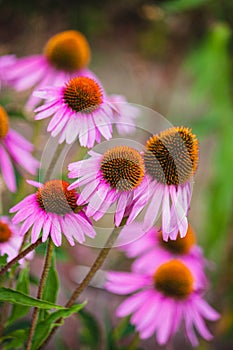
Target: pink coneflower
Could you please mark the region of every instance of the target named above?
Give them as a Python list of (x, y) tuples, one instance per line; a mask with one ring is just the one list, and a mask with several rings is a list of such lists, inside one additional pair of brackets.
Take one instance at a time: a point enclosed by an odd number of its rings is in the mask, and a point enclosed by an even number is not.
[(23, 222), (20, 232), (23, 236), (32, 226), (31, 238), (33, 244), (38, 238), (42, 229), (42, 241), (45, 242), (50, 234), (55, 245), (60, 246), (62, 242), (62, 232), (70, 244), (74, 246), (74, 239), (81, 243), (85, 242), (85, 235), (86, 235), (92, 238), (95, 236), (95, 232), (89, 220), (82, 209), (84, 207), (78, 207), (76, 203), (78, 196), (75, 190), (68, 190), (69, 183), (61, 180), (50, 180), (43, 184), (33, 181), (28, 181), (28, 183), (38, 188), (37, 192), (28, 196), (12, 208), (10, 210), (11, 213), (18, 211), (12, 220), (13, 223)]
[(7, 74), (12, 65), (15, 61), (16, 60), (14, 55), (7, 55), (0, 57), (0, 90), (3, 84), (7, 82)]
[[(2, 257), (5, 253), (6, 254), (8, 255), (7, 260), (8, 262), (17, 256), (21, 247), (22, 242), (23, 240), (21, 235), (20, 237), (20, 227), (12, 223), (9, 217), (5, 216), (0, 216), (0, 254)], [(31, 252), (27, 258), (27, 259), (31, 257), (32, 259), (32, 254)], [(23, 263), (24, 259), (22, 259), (18, 262)]]
[[(132, 265), (132, 271), (154, 271), (158, 264), (167, 260), (178, 258), (186, 264), (190, 265), (194, 269), (199, 277), (199, 279), (203, 285), (207, 285), (207, 280), (203, 269), (207, 264), (207, 260), (204, 258), (202, 250), (196, 243), (196, 236), (190, 224), (189, 224), (186, 236), (182, 239), (179, 234), (175, 240), (168, 239), (168, 241), (164, 241), (161, 230), (155, 227), (151, 228), (148, 232), (144, 233), (143, 230), (143, 225), (139, 223), (133, 223), (123, 228), (118, 241), (119, 249), (125, 253), (128, 258), (136, 258)], [(135, 240), (128, 244), (124, 244), (125, 237), (128, 237), (128, 241), (130, 241), (130, 237), (140, 237), (139, 239)], [(123, 246), (121, 243), (122, 240)]]
[(0, 167), (3, 178), (8, 188), (11, 192), (15, 192), (17, 188), (16, 184), (16, 180), (14, 170), (12, 163), (19, 165), (28, 171), (30, 174), (35, 175), (37, 170), (39, 166), (39, 162), (30, 154), (33, 150), (33, 145), (30, 143), (22, 136), (15, 131), (9, 128), (9, 123), (8, 116), (4, 108), (0, 105)]
[(184, 321), (185, 332), (193, 346), (198, 346), (198, 340), (194, 328), (205, 340), (211, 340), (212, 336), (205, 324), (204, 319), (214, 321), (218, 319), (219, 315), (203, 298), (198, 288), (199, 284), (193, 270), (177, 258), (161, 264), (151, 273), (146, 274), (133, 272), (129, 273), (117, 272), (107, 272), (107, 278), (106, 289), (117, 294), (125, 294), (134, 293), (121, 304), (116, 311), (117, 316), (122, 317), (131, 315), (131, 322), (139, 333), (141, 339), (145, 339), (150, 337), (156, 332), (157, 342), (161, 345), (166, 344), (177, 332)]
[(97, 81), (88, 77), (79, 77), (72, 78), (68, 83), (62, 85), (61, 87), (51, 87), (34, 92), (38, 96), (47, 99), (47, 103), (39, 107), (35, 110), (36, 114), (35, 119), (42, 119), (53, 116), (52, 117), (47, 129), (51, 134), (54, 137), (60, 134), (59, 142), (61, 143), (65, 140), (70, 145), (78, 136), (81, 146), (92, 148), (96, 140), (99, 144), (102, 135), (108, 141), (112, 135), (112, 130), (113, 108), (107, 99), (104, 90)]
[(149, 200), (150, 202), (145, 216), (144, 225), (145, 229), (149, 229), (157, 218), (161, 207), (162, 213), (162, 226), (163, 238), (167, 241), (169, 237), (175, 240), (179, 231), (181, 237), (185, 237), (188, 226), (187, 216), (189, 209), (191, 198), (191, 181), (197, 169), (199, 156), (198, 151), (198, 142), (195, 135), (192, 134), (190, 129), (182, 127), (175, 127), (166, 130), (152, 137), (147, 141), (144, 153), (145, 169), (151, 180), (150, 189), (151, 196)]
[(91, 216), (96, 220), (100, 219), (107, 211), (112, 204), (116, 203), (115, 218), (115, 225), (119, 226), (123, 217), (129, 216), (128, 221), (129, 224), (143, 208), (147, 200), (148, 193), (147, 182), (144, 176), (144, 166), (141, 154), (133, 148), (126, 146), (116, 146), (106, 151), (103, 155), (92, 151), (89, 152), (90, 158), (84, 160), (69, 164), (68, 168), (70, 172), (68, 176), (71, 178), (79, 178), (68, 188), (72, 189), (78, 186), (84, 186), (77, 203), (80, 205), (88, 203), (86, 212), (87, 216)]
[[(47, 86), (54, 86), (63, 84), (66, 81), (78, 75), (83, 75), (94, 76), (94, 74), (86, 68), (90, 59), (90, 50), (89, 45), (85, 37), (80, 32), (73, 30), (69, 30), (57, 34), (50, 38), (44, 48), (43, 54), (34, 55), (27, 57), (18, 59), (16, 63), (11, 68), (7, 74), (7, 78), (18, 91), (21, 91), (33, 87), (37, 89)], [(27, 109), (33, 109), (40, 101), (39, 97), (31, 96), (27, 104)]]

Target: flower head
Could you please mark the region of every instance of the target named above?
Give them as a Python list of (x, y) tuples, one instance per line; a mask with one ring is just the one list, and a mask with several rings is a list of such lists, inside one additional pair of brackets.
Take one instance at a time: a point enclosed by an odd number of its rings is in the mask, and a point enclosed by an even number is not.
[[(11, 259), (15, 258), (18, 255), (23, 239), (20, 235), (20, 228), (19, 226), (12, 223), (9, 217), (5, 216), (0, 216), (0, 255), (8, 254), (7, 261), (13, 260)], [(18, 262), (23, 263), (24, 259), (22, 259)], [(29, 254), (28, 258), (32, 257), (32, 254)]]
[(81, 243), (85, 242), (85, 235), (86, 235), (92, 238), (95, 236), (95, 232), (89, 220), (86, 216), (82, 206), (80, 208), (76, 203), (78, 196), (75, 190), (68, 190), (69, 183), (61, 180), (50, 180), (43, 184), (32, 181), (27, 182), (38, 188), (37, 192), (28, 196), (12, 208), (10, 209), (10, 213), (17, 212), (17, 213), (12, 220), (13, 223), (23, 222), (20, 232), (23, 236), (32, 226), (31, 239), (33, 244), (38, 238), (42, 229), (42, 241), (45, 242), (49, 235), (50, 235), (55, 245), (60, 246), (62, 242), (62, 232), (71, 245), (74, 245), (74, 239)]
[(14, 170), (12, 163), (19, 165), (29, 172), (30, 174), (35, 175), (37, 170), (39, 166), (39, 162), (30, 154), (33, 150), (33, 145), (30, 143), (22, 136), (15, 131), (9, 128), (9, 119), (7, 113), (4, 108), (0, 105), (0, 167), (4, 181), (11, 192), (16, 192), (16, 180)]
[(174, 127), (166, 130), (152, 137), (147, 141), (144, 153), (145, 169), (151, 180), (151, 194), (150, 203), (145, 218), (145, 227), (148, 228), (152, 227), (155, 220), (157, 219), (160, 208), (162, 209), (162, 226), (163, 238), (167, 241), (169, 237), (175, 240), (179, 231), (181, 237), (185, 237), (188, 227), (187, 216), (191, 199), (191, 181), (197, 169), (199, 156), (198, 151), (198, 142), (195, 135), (188, 128), (180, 127)]
[(147, 194), (147, 183), (145, 177), (144, 165), (142, 157), (140, 153), (132, 147), (124, 146), (116, 146), (106, 151), (103, 155), (92, 151), (89, 152), (90, 158), (85, 160), (69, 164), (68, 168), (70, 172), (68, 176), (71, 178), (79, 178), (68, 188), (72, 189), (78, 186), (84, 186), (77, 203), (81, 205), (88, 202), (86, 213), (89, 216), (91, 216), (96, 220), (100, 219), (107, 211), (112, 204), (116, 203), (115, 220), (115, 224), (119, 226), (123, 217), (129, 216), (128, 221), (129, 224), (143, 208), (146, 202)]
[(166, 344), (171, 337), (173, 337), (184, 322), (186, 334), (193, 346), (198, 345), (198, 340), (194, 328), (197, 330), (204, 339), (209, 340), (213, 337), (204, 323), (204, 319), (214, 321), (218, 319), (219, 315), (203, 298), (198, 288), (200, 282), (192, 267), (177, 259), (173, 259), (162, 263), (152, 272), (145, 273), (133, 272), (129, 273), (119, 272), (108, 272), (107, 275), (106, 289), (117, 294), (125, 294), (134, 293), (133, 295), (126, 298), (116, 311), (117, 316), (122, 317), (131, 315), (131, 322), (139, 333), (141, 339), (145, 339), (150, 337), (156, 332), (157, 341), (161, 345)]
[[(86, 68), (90, 60), (90, 50), (89, 45), (84, 35), (78, 31), (72, 30), (67, 30), (69, 31), (60, 32), (49, 39), (45, 46), (42, 54), (35, 55), (23, 58), (19, 58), (7, 73), (7, 78), (15, 88), (20, 91), (33, 87), (40, 88), (48, 86), (54, 86), (63, 84), (66, 81), (77, 75), (86, 75), (94, 77), (95, 75)], [(33, 96), (32, 95), (27, 104), (27, 109), (32, 109), (40, 102), (40, 98)]]
[(78, 136), (81, 145), (89, 148), (93, 147), (95, 141), (100, 142), (102, 136), (109, 141), (112, 135), (112, 128), (111, 121), (112, 109), (111, 105), (107, 100), (104, 92), (99, 82), (91, 78), (82, 76), (82, 77), (79, 76), (72, 79), (60, 87), (53, 87), (34, 92), (37, 96), (48, 99), (47, 103), (39, 107), (35, 111), (37, 120), (52, 116), (52, 118), (47, 129), (51, 134), (54, 137), (60, 134), (59, 142), (61, 143), (65, 141), (69, 144), (73, 142)]

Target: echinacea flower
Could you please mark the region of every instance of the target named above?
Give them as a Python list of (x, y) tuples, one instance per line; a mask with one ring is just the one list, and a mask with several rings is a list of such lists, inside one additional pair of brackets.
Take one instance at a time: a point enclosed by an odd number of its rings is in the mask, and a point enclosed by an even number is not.
[(206, 340), (212, 340), (212, 335), (207, 328), (204, 319), (214, 321), (218, 319), (219, 315), (204, 299), (198, 288), (198, 277), (192, 269), (177, 258), (160, 264), (152, 273), (139, 273), (133, 272), (129, 273), (123, 272), (108, 272), (107, 275), (106, 289), (117, 294), (123, 294), (135, 293), (131, 296), (127, 297), (117, 309), (116, 313), (118, 317), (123, 317), (131, 315), (131, 322), (139, 333), (140, 339), (146, 339), (156, 333), (157, 342), (161, 345), (165, 344), (174, 336), (184, 323), (185, 329), (185, 333), (193, 346), (198, 346), (198, 339), (195, 330)]
[(151, 181), (150, 186), (151, 197), (149, 199), (149, 204), (144, 221), (144, 228), (147, 229), (151, 228), (158, 217), (160, 207), (162, 212), (162, 231), (164, 240), (168, 241), (168, 238), (175, 240), (179, 231), (181, 237), (185, 237), (188, 227), (187, 215), (188, 213), (192, 194), (191, 185), (193, 177), (197, 169), (199, 157), (198, 142), (195, 135), (188, 128), (182, 127), (172, 127), (153, 136), (147, 141), (144, 153), (144, 159), (146, 172), (149, 176)]
[[(136, 222), (138, 223), (133, 223), (124, 227), (121, 232), (118, 241), (119, 249), (125, 253), (128, 258), (137, 258), (132, 264), (132, 271), (153, 271), (158, 265), (168, 260), (178, 258), (186, 264), (191, 264), (193, 270), (194, 268), (199, 278), (197, 278), (201, 281), (202, 285), (207, 285), (207, 281), (204, 268), (207, 264), (207, 261), (204, 257), (201, 247), (196, 244), (196, 236), (190, 224), (188, 224), (188, 228), (186, 236), (182, 238), (178, 235), (175, 241), (169, 238), (168, 241), (164, 241), (161, 229), (154, 227), (149, 230), (145, 233), (143, 230), (143, 224)], [(124, 244), (124, 240), (129, 242), (134, 237), (141, 237), (137, 239), (130, 242), (131, 243)]]
[(2, 175), (6, 185), (11, 192), (15, 192), (17, 188), (16, 185), (16, 180), (14, 171), (13, 164), (19, 165), (30, 173), (30, 174), (35, 175), (37, 170), (39, 166), (39, 162), (30, 154), (33, 150), (33, 145), (17, 132), (9, 128), (9, 119), (7, 113), (4, 108), (0, 105), (0, 167)]
[(16, 59), (14, 55), (5, 55), (0, 57), (0, 90), (2, 86), (2, 85), (7, 82), (7, 74), (11, 66), (15, 61)]
[[(45, 46), (42, 54), (34, 55), (18, 59), (7, 74), (7, 78), (16, 90), (21, 91), (29, 88), (36, 87), (36, 89), (42, 88), (46, 86), (54, 86), (63, 84), (66, 81), (77, 75), (82, 75), (95, 76), (92, 72), (86, 68), (90, 60), (90, 50), (89, 45), (84, 35), (78, 31), (72, 30), (61, 32), (51, 37)], [(27, 108), (30, 110), (34, 108), (40, 101), (39, 97), (31, 96), (27, 104)]]
[(49, 101), (35, 110), (36, 114), (35, 119), (37, 120), (46, 118), (52, 116), (52, 118), (47, 129), (51, 134), (54, 137), (60, 134), (59, 142), (61, 143), (65, 140), (70, 145), (78, 136), (81, 146), (92, 148), (96, 140), (99, 143), (101, 139), (101, 135), (108, 140), (112, 137), (112, 125), (111, 123), (113, 112), (111, 105), (107, 100), (106, 95), (103, 89), (97, 81), (88, 77), (80, 76), (72, 79), (68, 82), (59, 87), (50, 87), (35, 92), (36, 96), (47, 99)]
[[(19, 226), (12, 223), (10, 218), (6, 216), (0, 216), (0, 255), (8, 254), (7, 261), (13, 260), (11, 259), (15, 258), (18, 255), (23, 239), (21, 235), (20, 234), (20, 228)], [(31, 253), (27, 255), (27, 260), (28, 258), (32, 258), (33, 254), (34, 253)], [(18, 261), (22, 264), (24, 262), (24, 258)]]
[(78, 178), (68, 189), (72, 189), (78, 186), (84, 186), (76, 204), (80, 205), (87, 204), (86, 215), (98, 220), (105, 214), (111, 205), (116, 204), (115, 217), (115, 223), (118, 227), (124, 217), (128, 217), (128, 224), (132, 221), (143, 208), (147, 200), (148, 192), (144, 169), (143, 159), (140, 153), (134, 148), (127, 146), (116, 146), (107, 150), (103, 155), (92, 151), (89, 152), (90, 158), (69, 164), (68, 168), (71, 173), (68, 174), (69, 178)]
[(32, 227), (31, 236), (32, 243), (36, 242), (42, 230), (42, 241), (45, 242), (49, 236), (49, 234), (56, 246), (60, 246), (62, 243), (62, 232), (70, 244), (70, 245), (74, 245), (74, 239), (81, 243), (85, 242), (85, 235), (86, 235), (92, 238), (96, 235), (90, 220), (86, 217), (83, 207), (78, 207), (76, 203), (78, 196), (75, 190), (68, 190), (69, 183), (61, 180), (50, 180), (43, 184), (35, 181), (28, 181), (28, 183), (38, 188), (37, 193), (29, 195), (20, 202), (10, 209), (10, 213), (17, 212), (11, 221), (14, 223), (24, 222), (21, 227), (20, 234), (23, 235)]

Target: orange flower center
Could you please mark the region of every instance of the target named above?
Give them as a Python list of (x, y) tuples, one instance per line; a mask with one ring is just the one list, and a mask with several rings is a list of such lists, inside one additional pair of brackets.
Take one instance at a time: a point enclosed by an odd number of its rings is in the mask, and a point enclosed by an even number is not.
[(6, 136), (8, 132), (9, 128), (8, 116), (5, 110), (1, 105), (0, 107), (0, 139)]
[(65, 103), (67, 103), (70, 108), (76, 112), (90, 113), (97, 109), (102, 102), (102, 92), (101, 88), (98, 83), (94, 80), (90, 78), (86, 77), (77, 77), (70, 80), (66, 86), (64, 92), (64, 99)]
[(175, 254), (187, 254), (196, 242), (196, 239), (195, 234), (190, 224), (189, 223), (186, 236), (182, 239), (179, 235), (176, 239), (177, 240), (172, 240), (169, 238), (167, 242), (163, 240), (162, 234), (161, 230), (159, 234), (160, 245), (167, 250)]
[(47, 43), (44, 49), (44, 53), (50, 63), (57, 69), (70, 72), (80, 69), (84, 67), (89, 63), (90, 57), (90, 48), (88, 43), (85, 37), (80, 32), (73, 30), (69, 30), (57, 34), (52, 37)]
[(0, 222), (0, 243), (4, 243), (8, 241), (12, 235), (12, 232), (7, 224), (1, 221)]
[(102, 158), (101, 165), (101, 169), (102, 175), (105, 181), (113, 188), (123, 191), (128, 191), (134, 189), (142, 182), (144, 175), (144, 168), (143, 159), (139, 152), (131, 147), (125, 146), (116, 146), (105, 153)]
[(77, 205), (76, 203), (77, 199), (77, 195), (75, 190), (68, 190), (69, 183), (65, 181), (61, 180), (50, 180), (45, 183), (42, 187), (37, 190), (36, 196), (39, 206), (47, 212), (55, 213), (61, 215), (75, 211), (76, 213)]
[(166, 130), (157, 135), (155, 135), (148, 140), (144, 154), (145, 166), (146, 170), (151, 176), (154, 179), (161, 183), (169, 185), (176, 185), (183, 184), (190, 180), (196, 171), (198, 166), (199, 154), (198, 142), (195, 135), (191, 133), (190, 129), (182, 127), (175, 127)]
[(188, 297), (192, 293), (193, 289), (193, 277), (190, 271), (181, 261), (175, 259), (161, 265), (156, 271), (154, 275), (154, 281), (156, 289), (163, 293), (166, 296), (171, 297), (177, 299), (184, 299)]

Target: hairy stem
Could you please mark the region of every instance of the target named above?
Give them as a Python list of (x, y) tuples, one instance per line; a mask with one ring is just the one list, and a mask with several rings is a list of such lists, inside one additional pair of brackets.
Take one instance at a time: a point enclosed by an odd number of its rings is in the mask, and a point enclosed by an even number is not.
[[(51, 238), (49, 238), (46, 256), (44, 266), (41, 277), (37, 295), (37, 298), (40, 299), (42, 298), (44, 288), (48, 274), (51, 263), (52, 256), (53, 252), (53, 248), (54, 246)], [(31, 349), (32, 341), (34, 333), (36, 326), (39, 310), (38, 308), (34, 308), (32, 319), (31, 327), (30, 330), (27, 343), (26, 350), (30, 350)]]
[(21, 251), (18, 255), (6, 264), (0, 271), (0, 277), (13, 265), (23, 258), (29, 253), (33, 250), (39, 245), (42, 243), (42, 238), (39, 238), (36, 242), (32, 244), (25, 249)]

